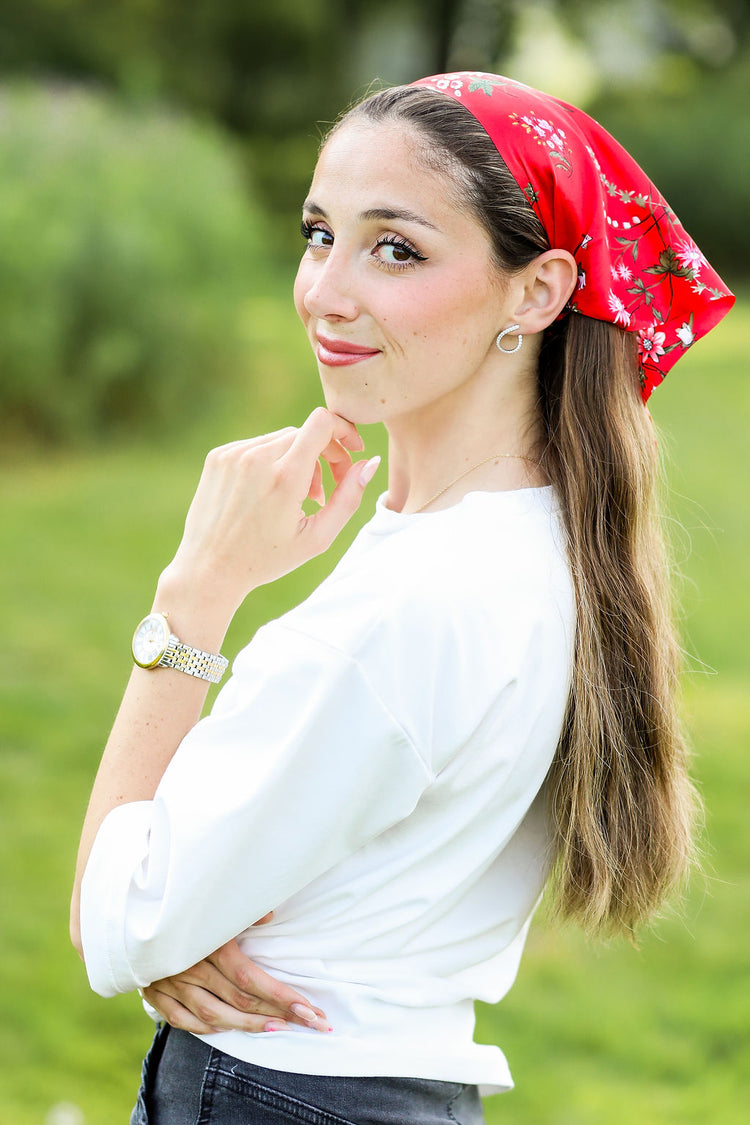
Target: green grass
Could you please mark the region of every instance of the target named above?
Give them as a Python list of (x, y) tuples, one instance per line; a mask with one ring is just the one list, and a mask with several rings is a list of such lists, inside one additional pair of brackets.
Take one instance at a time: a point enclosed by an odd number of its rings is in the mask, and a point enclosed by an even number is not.
[[(129, 669), (128, 642), (134, 623), (148, 606), (156, 575), (175, 547), (205, 446), (302, 418), (317, 397), (304, 342), (285, 306), (269, 297), (252, 310), (257, 366), (247, 392), (213, 407), (198, 429), (168, 436), (162, 449), (143, 444), (51, 458), (32, 457), (0, 468), (4, 640), (0, 657), (0, 788), (2, 899), (0, 918), (0, 1125), (43, 1125), (50, 1106), (67, 1101), (82, 1107), (87, 1125), (126, 1123), (151, 1027), (132, 996), (105, 1002), (91, 994), (67, 936), (67, 905), (79, 827), (96, 763)], [(504, 1046), (517, 1080), (515, 1093), (488, 1102), (488, 1121), (540, 1125), (690, 1125), (740, 1125), (750, 1098), (750, 1015), (748, 830), (745, 803), (750, 784), (747, 633), (750, 615), (746, 570), (750, 531), (745, 494), (745, 431), (750, 395), (744, 352), (750, 333), (750, 308), (744, 307), (681, 363), (652, 400), (656, 419), (668, 433), (672, 510), (685, 531), (677, 535), (677, 559), (685, 577), (686, 627), (695, 670), (685, 682), (698, 777), (707, 805), (705, 873), (694, 880), (683, 914), (669, 917), (635, 951), (623, 943), (594, 948), (575, 933), (535, 926), (517, 984), (503, 1005), (480, 1010), (481, 1036)], [(226, 649), (233, 652), (259, 623), (300, 599), (332, 564), (329, 557), (252, 596), (234, 623)], [(366, 437), (373, 453), (380, 441), (373, 432)], [(274, 342), (289, 337), (280, 355)]]

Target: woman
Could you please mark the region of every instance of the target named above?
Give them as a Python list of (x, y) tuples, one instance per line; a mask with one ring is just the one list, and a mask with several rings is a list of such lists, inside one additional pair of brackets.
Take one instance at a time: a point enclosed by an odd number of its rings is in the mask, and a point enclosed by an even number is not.
[[(152, 615), (135, 635), (136, 667), (102, 760), (83, 832), (71, 927), (95, 989), (105, 995), (137, 988), (179, 1028), (157, 1032), (133, 1122), (481, 1122), (479, 1091), (507, 1090), (513, 1082), (500, 1050), (472, 1043), (474, 999), (499, 1000), (513, 983), (532, 910), (553, 867), (558, 911), (594, 932), (632, 931), (653, 913), (689, 863), (693, 796), (673, 700), (678, 652), (670, 622), (667, 574), (653, 502), (657, 457), (645, 399), (681, 354), (727, 312), (733, 299), (643, 172), (596, 122), (557, 100), (501, 77), (473, 73), (439, 76), (374, 95), (343, 117), (324, 144), (303, 213), (304, 254), (295, 286), (295, 303), (316, 355), (326, 403), (300, 427), (225, 446), (209, 455), (176, 557), (159, 578)], [(389, 490), (343, 560), (307, 602), (261, 630), (238, 658), (210, 716), (198, 723), (207, 679), (221, 673), (220, 644), (234, 612), (247, 594), (325, 549), (357, 508), (378, 461), (350, 462), (362, 445), (355, 426), (382, 420), (389, 435)], [(327, 503), (321, 487), (320, 458), (331, 465), (337, 487)], [(300, 509), (308, 495), (322, 505), (309, 519)]]

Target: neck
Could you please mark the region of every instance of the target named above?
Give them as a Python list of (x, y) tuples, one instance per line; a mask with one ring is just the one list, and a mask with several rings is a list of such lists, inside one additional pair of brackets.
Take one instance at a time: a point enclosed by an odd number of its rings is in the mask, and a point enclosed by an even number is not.
[[(422, 410), (390, 419), (387, 425), (389, 436), (389, 476), (387, 506), (394, 510), (414, 513), (428, 506), (430, 511), (456, 504), (468, 491), (510, 489), (536, 486), (547, 483), (539, 468), (525, 460), (495, 457), (500, 454), (513, 454), (535, 459), (538, 453), (538, 422), (535, 396), (519, 394), (516, 386), (505, 393), (495, 387), (492, 396), (467, 394), (465, 386), (459, 401), (443, 399)], [(439, 499), (435, 494), (445, 488)]]

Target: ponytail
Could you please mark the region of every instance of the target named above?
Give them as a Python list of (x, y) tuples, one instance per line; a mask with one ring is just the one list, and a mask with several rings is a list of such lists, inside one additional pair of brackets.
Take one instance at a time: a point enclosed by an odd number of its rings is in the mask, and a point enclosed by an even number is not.
[(554, 909), (560, 917), (577, 919), (589, 932), (633, 932), (654, 914), (666, 895), (682, 880), (691, 860), (696, 797), (688, 776), (686, 747), (677, 714), (676, 697), (680, 652), (672, 617), (669, 571), (657, 502), (658, 458), (649, 416), (640, 398), (634, 337), (613, 325), (573, 314), (547, 331), (540, 355), (539, 380), (541, 409), (546, 435), (544, 467), (561, 501), (577, 607), (573, 677), (563, 729), (548, 782), (557, 846)]
[[(658, 460), (648, 414), (641, 400), (634, 337), (614, 325), (571, 313), (546, 331), (540, 353), (539, 382), (543, 466), (561, 501), (577, 607), (574, 667), (564, 726), (548, 780), (556, 851), (554, 911), (561, 917), (576, 920), (592, 933), (633, 932), (652, 915), (685, 874), (691, 858), (691, 832), (697, 801), (687, 773), (687, 754), (677, 714), (676, 695), (680, 653), (672, 620), (668, 566), (657, 506)], [(452, 176), (464, 205), (471, 209), (490, 236), (498, 269), (513, 274), (550, 246), (545, 230), (482, 126), (455, 100), (427, 88), (397, 87), (374, 94), (347, 113), (376, 121), (397, 118), (415, 127), (426, 139), (419, 158)]]

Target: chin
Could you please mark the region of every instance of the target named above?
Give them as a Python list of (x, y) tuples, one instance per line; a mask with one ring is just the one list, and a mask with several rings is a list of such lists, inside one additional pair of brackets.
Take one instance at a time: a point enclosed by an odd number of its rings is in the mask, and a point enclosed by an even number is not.
[(323, 391), (326, 408), (330, 411), (357, 426), (385, 422), (386, 411), (385, 404), (352, 401), (350, 396), (339, 394), (323, 386)]

